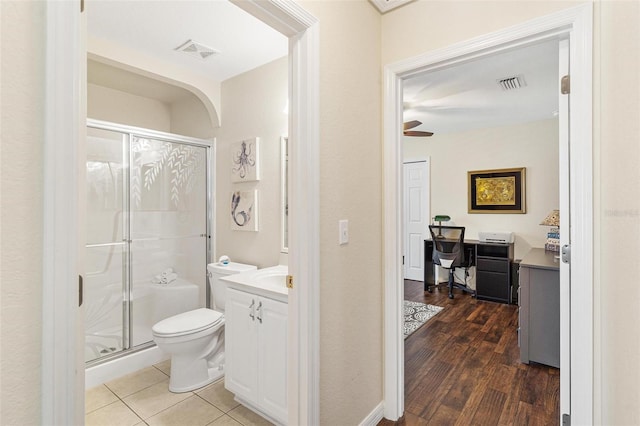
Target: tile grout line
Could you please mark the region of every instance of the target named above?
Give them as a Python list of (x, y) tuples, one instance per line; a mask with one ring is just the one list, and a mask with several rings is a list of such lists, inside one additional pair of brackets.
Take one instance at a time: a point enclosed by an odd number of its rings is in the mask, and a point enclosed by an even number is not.
[(151, 365), (155, 368), (162, 373), (168, 377), (170, 377), (170, 374), (168, 374), (155, 365)]
[[(156, 413), (150, 416), (146, 419), (141, 418), (141, 420), (147, 424), (149, 424), (145, 421), (172, 408), (183, 402), (187, 401), (190, 398), (195, 395), (195, 393), (190, 391), (191, 394), (192, 392), (192, 395), (172, 405), (167, 407)], [(141, 417), (135, 410), (127, 405), (138, 417)]]
[[(131, 407), (124, 401), (124, 399), (119, 396), (109, 389), (112, 393), (114, 393), (119, 400), (130, 410), (146, 425), (147, 425), (146, 421)], [(105, 386), (106, 388), (106, 383)]]
[(212, 420), (211, 422), (207, 423), (207, 425), (212, 423), (221, 418), (225, 416), (227, 416), (227, 412), (222, 409), (214, 404), (207, 400), (197, 393), (194, 392), (195, 395), (203, 401), (212, 406), (222, 413), (222, 415)]
[[(163, 379), (157, 382), (135, 391), (135, 392), (125, 395), (122, 398), (118, 395), (110, 388), (109, 387), (107, 383), (104, 383), (104, 387), (105, 386), (113, 393), (120, 398), (123, 399), (140, 392), (158, 384), (167, 379), (163, 377)], [(169, 377), (168, 375), (167, 378)]]
[(147, 424), (145, 420), (131, 407), (123, 400), (121, 398), (121, 402), (139, 418), (143, 423)]
[(103, 383), (99, 386), (104, 386), (108, 391), (109, 392), (117, 398), (117, 400), (106, 404), (96, 408), (90, 411), (86, 411), (86, 395), (87, 391), (85, 389), (85, 417), (89, 414), (108, 406), (116, 402), (120, 399), (116, 394)]
[[(121, 397), (105, 383), (102, 384), (109, 392), (117, 398), (117, 400), (103, 406), (95, 409), (89, 412), (85, 412), (85, 416), (96, 411), (118, 402), (119, 401), (131, 411), (143, 423), (148, 426), (150, 424), (142, 416), (142, 415), (126, 402), (125, 399), (145, 390), (160, 383), (166, 379), (160, 381), (140, 389), (134, 392)], [(234, 410), (239, 406), (239, 405), (226, 410), (217, 406), (200, 395), (195, 391), (189, 391), (191, 395), (184, 399), (149, 416), (149, 418), (153, 417), (187, 400), (193, 396), (197, 396), (201, 400), (220, 411), (222, 414), (206, 424), (209, 425), (226, 416), (241, 425), (246, 426), (241, 421), (230, 414)], [(169, 378), (170, 376), (155, 365), (151, 366)], [(211, 385), (205, 386), (201, 390)], [(211, 384), (217, 383), (217, 381)]]

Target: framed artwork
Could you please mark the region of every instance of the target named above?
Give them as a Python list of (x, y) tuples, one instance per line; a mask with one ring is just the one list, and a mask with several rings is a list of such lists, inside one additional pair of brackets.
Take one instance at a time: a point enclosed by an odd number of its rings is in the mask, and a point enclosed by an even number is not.
[(259, 181), (259, 138), (255, 138), (245, 140), (231, 144), (232, 175), (230, 180), (233, 182), (238, 182)]
[(230, 216), (231, 214), (231, 230), (244, 231), (258, 231), (258, 190), (250, 190), (248, 191), (236, 191), (232, 192), (231, 197)]
[(473, 171), (468, 171), (468, 213), (526, 213), (525, 203), (526, 199), (525, 188), (526, 174), (525, 176), (526, 168), (523, 167), (519, 168)]

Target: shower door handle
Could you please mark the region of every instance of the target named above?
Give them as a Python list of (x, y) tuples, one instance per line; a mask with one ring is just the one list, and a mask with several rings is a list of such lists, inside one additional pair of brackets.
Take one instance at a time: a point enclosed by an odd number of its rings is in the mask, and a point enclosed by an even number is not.
[(255, 304), (255, 300), (252, 299), (252, 302), (250, 306), (249, 307), (250, 311), (249, 315), (254, 322), (255, 320), (255, 310), (254, 308)]
[(82, 306), (83, 302), (83, 276), (81, 275), (79, 275), (79, 307)]

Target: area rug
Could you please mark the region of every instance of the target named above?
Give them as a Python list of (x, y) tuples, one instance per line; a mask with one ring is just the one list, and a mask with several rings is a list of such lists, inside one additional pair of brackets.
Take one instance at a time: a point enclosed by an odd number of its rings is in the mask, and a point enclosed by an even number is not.
[(417, 302), (404, 300), (404, 337), (405, 339), (423, 325), (431, 318), (440, 312), (444, 308)]

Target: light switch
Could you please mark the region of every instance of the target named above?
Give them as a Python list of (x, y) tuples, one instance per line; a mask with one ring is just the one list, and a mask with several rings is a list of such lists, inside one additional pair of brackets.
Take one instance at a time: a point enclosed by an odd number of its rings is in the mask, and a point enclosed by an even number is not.
[(347, 244), (349, 240), (348, 225), (348, 220), (339, 220), (339, 243), (340, 245)]

